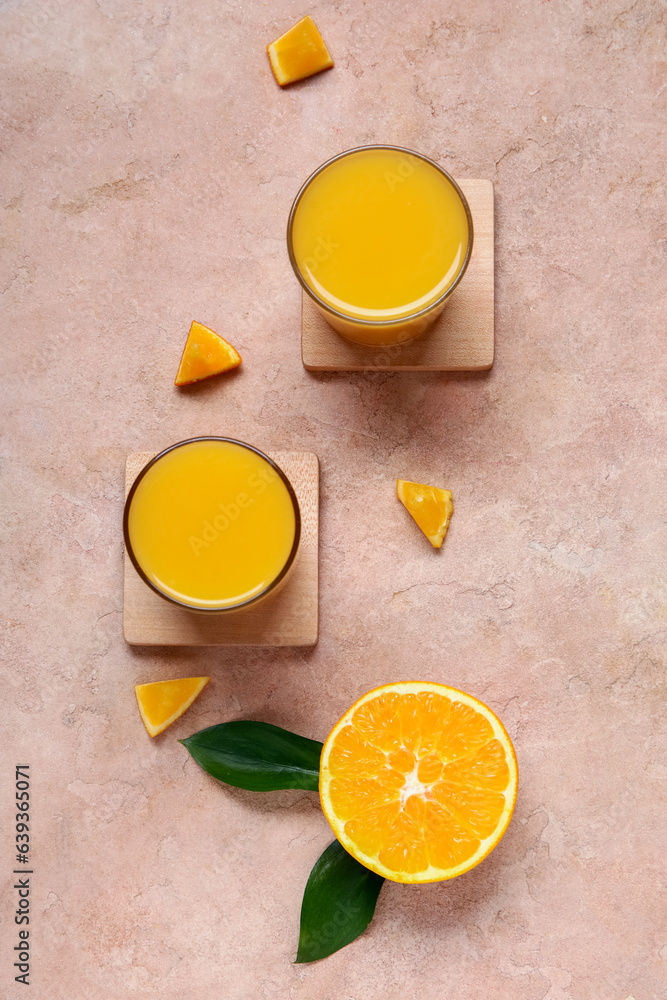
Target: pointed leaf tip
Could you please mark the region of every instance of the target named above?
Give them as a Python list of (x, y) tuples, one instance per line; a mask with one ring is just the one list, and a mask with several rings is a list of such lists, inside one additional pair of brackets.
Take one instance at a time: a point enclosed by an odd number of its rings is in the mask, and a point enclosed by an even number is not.
[(310, 962), (325, 958), (350, 943), (363, 933), (373, 917), (378, 896), (384, 880), (381, 876), (364, 867), (343, 848), (339, 841), (335, 840), (322, 854), (311, 871), (303, 897), (298, 951), (295, 964)]

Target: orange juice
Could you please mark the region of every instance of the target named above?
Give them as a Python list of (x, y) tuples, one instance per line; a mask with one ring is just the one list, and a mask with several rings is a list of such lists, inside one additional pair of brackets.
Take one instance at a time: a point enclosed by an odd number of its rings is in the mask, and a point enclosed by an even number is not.
[(124, 525), (127, 550), (141, 576), (162, 595), (196, 610), (229, 610), (255, 601), (282, 580), (294, 559), (299, 542), (300, 520), (297, 501), (285, 476), (265, 455), (240, 442), (219, 438), (200, 438), (180, 443), (162, 453), (142, 471), (127, 499)]
[(431, 160), (399, 147), (370, 146), (346, 152), (325, 164), (304, 185), (293, 206), (288, 233), (292, 262), (302, 282), (330, 323), (351, 339), (368, 344), (396, 343), (417, 336), (434, 319), (466, 268), (472, 245), (471, 221), (465, 198), (453, 180)]

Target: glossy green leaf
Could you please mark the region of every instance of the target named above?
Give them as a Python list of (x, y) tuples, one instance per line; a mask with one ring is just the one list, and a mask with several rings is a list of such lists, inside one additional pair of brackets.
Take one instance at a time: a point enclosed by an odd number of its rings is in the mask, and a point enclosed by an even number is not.
[(328, 956), (356, 939), (366, 928), (371, 921), (384, 878), (358, 863), (336, 839), (322, 854), (311, 871), (303, 897), (297, 963), (311, 962)]
[(231, 721), (204, 729), (181, 741), (200, 766), (214, 777), (230, 785), (250, 790), (263, 791), (292, 788), (318, 791), (319, 767), (322, 744), (266, 723), (249, 721)]

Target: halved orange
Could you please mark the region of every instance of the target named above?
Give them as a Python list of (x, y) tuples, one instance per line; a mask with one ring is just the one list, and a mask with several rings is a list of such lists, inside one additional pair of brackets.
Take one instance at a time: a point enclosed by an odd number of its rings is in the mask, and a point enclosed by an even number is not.
[(448, 490), (423, 484), (397, 479), (397, 495), (422, 531), (434, 547), (440, 548), (447, 531), (453, 510), (452, 492)]
[(517, 794), (518, 770), (513, 744), (498, 717), (478, 699), (453, 688), (432, 682), (398, 682), (374, 689), (358, 700), (335, 725), (323, 747), (320, 769), (320, 797), (324, 813), (341, 845), (364, 866), (393, 881), (418, 884), (456, 877), (480, 863), (499, 842), (510, 822)]
[(162, 732), (184, 713), (198, 696), (209, 681), (210, 676), (183, 678), (137, 685), (134, 688), (141, 717), (149, 734), (153, 737)]
[(212, 330), (200, 323), (192, 321), (174, 384), (178, 386), (184, 386), (222, 373), (239, 366), (242, 362), (241, 356), (231, 344)]

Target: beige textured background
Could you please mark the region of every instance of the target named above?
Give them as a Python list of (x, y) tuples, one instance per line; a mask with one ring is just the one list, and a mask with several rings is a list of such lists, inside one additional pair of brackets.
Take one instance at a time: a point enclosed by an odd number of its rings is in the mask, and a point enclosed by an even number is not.
[[(667, 936), (663, 899), (665, 750), (663, 646), (667, 621), (664, 488), (665, 424), (667, 10), (663, 0), (434, 0), (330, 3), (127, 0), (5, 0), (0, 8), (2, 155), (2, 576), (3, 683), (0, 866), (3, 887), (11, 886), (11, 767), (22, 756), (34, 769), (33, 997), (39, 1000), (274, 1000), (506, 1000), (654, 1000), (665, 995)], [(320, 739), (351, 701), (373, 685), (407, 676), (442, 680), (482, 697), (499, 712), (516, 741), (522, 781), (515, 819), (497, 852), (454, 884), (384, 888), (370, 932), (350, 947), (316, 966), (294, 967), (301, 893), (311, 865), (331, 838), (314, 795), (226, 791), (198, 770), (175, 739), (219, 720), (254, 716)], [(382, 140), (410, 145), (438, 159), (457, 176), (490, 177), (497, 194), (497, 362), (488, 376), (392, 375), (313, 376), (299, 364), (300, 293), (283, 247), (286, 215), (299, 184), (323, 159), (353, 144)], [(235, 435), (267, 448), (314, 450), (322, 459), (321, 640), (315, 651), (132, 650), (121, 641), (121, 519), (124, 455), (206, 431)], [(272, 80), (263, 46), (309, 9), (338, 60), (335, 70), (283, 92)], [(154, 743), (143, 730), (133, 698), (133, 683), (207, 671), (213, 681), (187, 716)], [(190, 319), (196, 318), (229, 337), (245, 357), (238, 373), (184, 392), (171, 385)], [(392, 495), (396, 476), (432, 481), (453, 489), (456, 509), (444, 550), (433, 552)], [(0, 993), (11, 1000), (26, 994), (11, 981), (12, 911), (3, 893)]]

